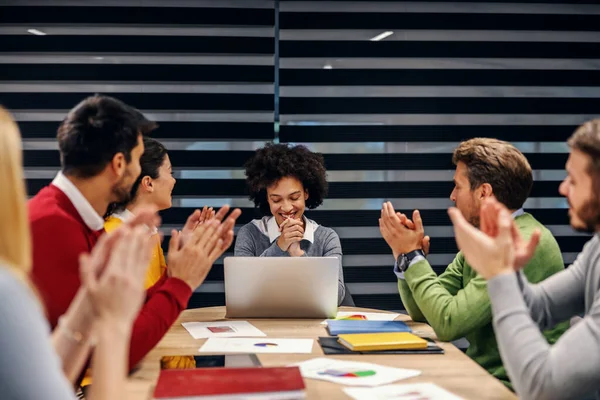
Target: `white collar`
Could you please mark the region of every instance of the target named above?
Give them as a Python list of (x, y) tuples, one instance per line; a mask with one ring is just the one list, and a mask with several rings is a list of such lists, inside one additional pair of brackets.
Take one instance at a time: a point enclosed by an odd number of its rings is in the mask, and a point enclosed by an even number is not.
[(52, 184), (61, 190), (69, 199), (89, 229), (96, 231), (102, 230), (104, 226), (104, 220), (94, 209), (88, 201), (72, 182), (61, 172), (60, 171), (52, 182)]
[[(115, 212), (111, 215), (123, 222), (126, 222), (131, 219), (135, 216), (131, 211), (126, 208), (122, 209), (124, 210), (117, 212)], [(148, 229), (151, 235), (158, 233), (158, 229), (155, 227), (151, 230), (148, 226)]]
[[(269, 219), (267, 222), (267, 235), (268, 233), (270, 243), (274, 242), (281, 234), (279, 230), (275, 217), (269, 217)], [(303, 240), (307, 240), (311, 243), (315, 242), (314, 241), (314, 232), (318, 225), (311, 220), (307, 219), (303, 214), (303, 220), (305, 224), (305, 229), (304, 233)]]
[(513, 219), (514, 219), (525, 214), (525, 212), (523, 208), (519, 208), (514, 212), (512, 214)]
[(129, 220), (134, 217), (134, 214), (126, 208), (122, 209), (124, 210), (117, 212), (115, 212), (111, 215), (113, 216), (116, 218), (117, 218), (123, 222), (127, 222)]

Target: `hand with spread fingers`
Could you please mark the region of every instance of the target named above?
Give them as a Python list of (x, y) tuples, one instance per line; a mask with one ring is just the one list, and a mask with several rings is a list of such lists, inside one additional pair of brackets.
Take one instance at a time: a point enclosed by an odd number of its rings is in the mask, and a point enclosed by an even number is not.
[[(514, 266), (517, 271), (527, 265), (533, 256), (540, 241), (542, 231), (536, 227), (529, 240), (525, 240), (522, 236), (513, 218), (510, 225), (515, 260), (514, 261)], [(499, 231), (498, 224), (499, 216), (502, 211), (510, 212), (505, 206), (494, 198), (487, 199), (482, 206), (480, 213), (481, 231), (493, 238), (497, 237)]]
[[(407, 218), (401, 214), (396, 212), (390, 202), (385, 202), (381, 211), (381, 217), (379, 220), (380, 231), (384, 239), (391, 249), (396, 260), (400, 254), (406, 254), (414, 250), (423, 249), (424, 235), (424, 231), (422, 222), (419, 211), (415, 210), (413, 214), (413, 221), (407, 220)], [(412, 226), (412, 229), (407, 226)]]
[(188, 218), (181, 232), (181, 245), (184, 245), (191, 236), (194, 231), (198, 226), (211, 220), (216, 218), (216, 213), (212, 207), (204, 206), (202, 210), (196, 209)]
[[(410, 229), (415, 229), (415, 225), (414, 222), (407, 218), (405, 214), (397, 212), (396, 214), (397, 214), (399, 218), (403, 225)], [(426, 256), (429, 254), (431, 241), (430, 236), (427, 235), (423, 237), (421, 245), (422, 245), (422, 249), (423, 251)]]
[(215, 218), (198, 225), (193, 231), (186, 243), (181, 243), (184, 234), (174, 230), (169, 244), (168, 263), (168, 272), (171, 277), (179, 278), (188, 284), (193, 290), (202, 284), (213, 264), (232, 244), (234, 235), (233, 230), (236, 220), (242, 212), (236, 208), (223, 223), (222, 221), (229, 210), (229, 206), (224, 206), (215, 214)]
[(457, 244), (459, 248), (463, 253), (469, 265), (487, 280), (501, 274), (514, 272), (515, 252), (511, 226), (513, 222), (510, 212), (506, 209), (501, 209), (497, 214), (494, 224), (496, 231), (496, 237), (490, 236), (476, 228), (468, 222), (457, 208), (450, 208), (448, 212), (453, 223)]
[(304, 252), (300, 248), (299, 244), (304, 236), (303, 221), (296, 219), (288, 218), (280, 225), (279, 229), (281, 234), (277, 240), (277, 244), (281, 250), (289, 252), (291, 256), (301, 256)]
[(201, 224), (215, 218), (216, 213), (213, 208), (214, 207), (210, 207), (210, 208), (206, 206), (205, 205), (200, 214), (198, 224)]
[(82, 286), (86, 289), (96, 320), (104, 322), (109, 322), (129, 331), (143, 303), (145, 296), (144, 277), (151, 255), (151, 241), (146, 228), (142, 226), (132, 228), (125, 226), (115, 235), (103, 235), (90, 255), (82, 255), (80, 259), (80, 269)]

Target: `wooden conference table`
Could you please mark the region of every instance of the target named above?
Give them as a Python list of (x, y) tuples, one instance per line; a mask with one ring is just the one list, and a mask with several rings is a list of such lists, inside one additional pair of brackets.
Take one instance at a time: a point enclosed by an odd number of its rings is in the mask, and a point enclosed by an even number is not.
[[(421, 370), (422, 374), (418, 377), (396, 382), (403, 383), (432, 382), (465, 399), (517, 399), (514, 394), (453, 345), (449, 343), (438, 343), (446, 350), (444, 355), (343, 355), (331, 356), (341, 360), (370, 362), (388, 366)], [(211, 307), (185, 311), (154, 350), (141, 362), (140, 367), (130, 378), (128, 384), (128, 400), (147, 400), (152, 399), (153, 390), (160, 371), (160, 358), (167, 355), (195, 355), (205, 339), (194, 340), (181, 325), (181, 322), (206, 321), (215, 321), (224, 319), (225, 307)], [(263, 366), (283, 366), (317, 357), (323, 357), (323, 353), (316, 339), (320, 336), (328, 336), (325, 326), (320, 324), (323, 320), (247, 319), (271, 338), (315, 338), (312, 354), (259, 354), (258, 357)], [(347, 399), (342, 386), (330, 382), (305, 379), (307, 399)], [(422, 323), (413, 323), (408, 315), (401, 315), (398, 319), (409, 323), (415, 333), (421, 336), (435, 338), (432, 328)], [(340, 311), (381, 311), (357, 308), (341, 307)]]

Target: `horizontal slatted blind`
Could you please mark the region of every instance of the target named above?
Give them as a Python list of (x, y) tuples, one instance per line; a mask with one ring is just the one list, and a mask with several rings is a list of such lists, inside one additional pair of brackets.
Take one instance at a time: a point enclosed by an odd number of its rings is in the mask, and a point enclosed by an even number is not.
[(331, 183), (331, 194), (322, 208), (309, 214), (314, 219), (337, 230), (342, 240), (346, 281), (358, 306), (403, 309), (396, 287), (392, 257), (376, 226), (382, 202), (390, 199), (404, 213), (420, 207), (427, 232), (433, 237), (430, 260), (440, 274), (458, 251), (446, 211), (453, 186), (452, 150), (460, 141), (477, 136), (495, 137), (511, 141), (527, 155), (535, 172), (535, 184), (526, 208), (555, 232), (566, 262), (570, 262), (588, 237), (573, 234), (569, 227), (565, 200), (559, 197), (558, 187), (569, 151), (564, 143), (577, 124), (598, 114), (600, 29), (594, 22), (600, 10), (598, 5), (509, 2), (281, 1), (280, 6), (280, 138), (282, 142), (303, 143), (315, 150), (324, 152)]
[[(103, 93), (115, 96), (141, 109), (161, 125), (155, 136), (168, 146), (178, 181), (174, 191), (174, 207), (162, 213), (166, 231), (181, 224), (195, 207), (228, 203), (243, 208), (242, 225), (257, 216), (245, 194), (243, 164), (255, 149), (274, 138), (274, 114), (279, 126), (278, 137), (281, 142), (300, 143), (324, 153), (330, 181), (330, 195), (321, 208), (308, 212), (308, 216), (337, 231), (343, 241), (345, 278), (358, 306), (401, 310), (388, 250), (376, 226), (382, 201), (390, 199), (404, 212), (420, 207), (432, 245), (430, 259), (437, 272), (442, 272), (457, 251), (446, 211), (452, 186), (451, 152), (459, 141), (477, 136), (491, 136), (514, 142), (527, 156), (536, 172), (533, 192), (525, 207), (553, 230), (569, 263), (587, 239), (569, 230), (565, 202), (557, 192), (568, 150), (563, 142), (580, 122), (595, 117), (600, 90), (600, 30), (595, 22), (600, 6), (584, 1), (549, 1), (523, 2), (279, 1), (279, 98), (275, 87), (275, 2), (262, 0), (175, 0), (171, 1), (95, 0), (80, 2), (69, 0), (5, 0), (0, 3), (0, 102), (15, 112), (24, 136), (26, 178), (30, 195), (49, 183), (60, 165), (55, 140), (56, 128), (68, 109), (88, 94)], [(190, 303), (190, 307), (224, 304), (222, 264), (220, 260)], [(393, 34), (379, 41), (369, 40), (389, 30)], [(45, 36), (30, 35), (28, 28), (45, 32)]]
[[(178, 182), (174, 191), (174, 207), (163, 214), (164, 232), (170, 232), (170, 227), (180, 227), (194, 207), (227, 203), (244, 207), (243, 222), (247, 222), (255, 215), (246, 197), (241, 166), (250, 153), (274, 137), (274, 1), (268, 1), (114, 1), (30, 1), (24, 0), (0, 8), (0, 102), (16, 114), (24, 139), (24, 159), (29, 194), (34, 194), (52, 179), (60, 165), (55, 136), (57, 127), (67, 111), (86, 96), (96, 93), (112, 95), (140, 109), (161, 126), (153, 135), (168, 147)], [(222, 260), (190, 302), (189, 307), (224, 304)], [(37, 29), (47, 35), (39, 36), (28, 33), (27, 29)]]

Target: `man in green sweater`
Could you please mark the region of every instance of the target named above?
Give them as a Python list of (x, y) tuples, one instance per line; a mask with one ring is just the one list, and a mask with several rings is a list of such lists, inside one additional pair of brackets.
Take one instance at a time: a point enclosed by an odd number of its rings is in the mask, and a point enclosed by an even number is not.
[[(424, 230), (419, 210), (414, 211), (412, 220), (394, 210), (390, 202), (384, 204), (379, 222), (382, 235), (392, 250), (396, 263), (394, 270), (398, 278), (398, 287), (403, 303), (413, 320), (427, 322), (432, 326), (439, 340), (450, 341), (466, 337), (470, 344), (466, 354), (490, 373), (512, 389), (500, 356), (492, 324), (492, 313), (485, 280), (469, 266), (461, 251), (440, 277), (436, 274), (426, 258), (429, 248), (429, 237), (424, 235)], [(454, 179), (455, 187), (449, 197), (469, 222), (478, 227), (481, 203), (487, 198), (493, 196), (511, 210), (517, 226), (524, 238), (535, 238), (531, 245), (539, 243), (534, 256), (524, 268), (524, 272), (530, 282), (539, 282), (564, 269), (564, 264), (559, 246), (550, 231), (522, 208), (531, 190), (533, 179), (531, 167), (523, 154), (508, 142), (484, 138), (476, 138), (461, 143), (453, 153), (453, 162), (456, 166)], [(568, 327), (568, 322), (563, 322), (544, 334), (549, 343), (554, 343)]]

